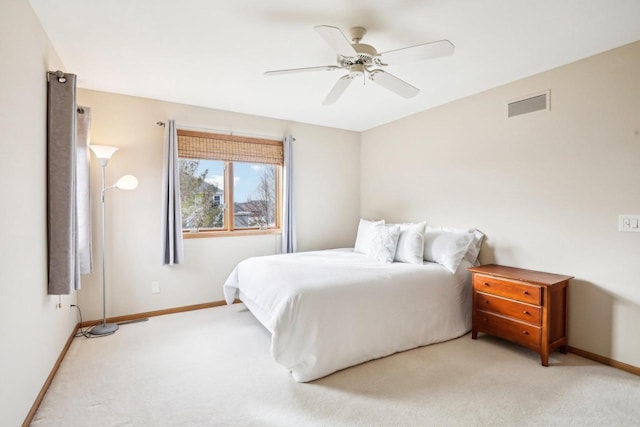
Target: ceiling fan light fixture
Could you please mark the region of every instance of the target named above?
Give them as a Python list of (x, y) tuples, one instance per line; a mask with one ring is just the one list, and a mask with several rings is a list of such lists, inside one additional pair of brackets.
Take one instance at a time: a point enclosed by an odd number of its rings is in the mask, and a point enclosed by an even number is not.
[(361, 76), (365, 74), (366, 69), (364, 64), (355, 64), (350, 67), (350, 75), (352, 78), (356, 78)]

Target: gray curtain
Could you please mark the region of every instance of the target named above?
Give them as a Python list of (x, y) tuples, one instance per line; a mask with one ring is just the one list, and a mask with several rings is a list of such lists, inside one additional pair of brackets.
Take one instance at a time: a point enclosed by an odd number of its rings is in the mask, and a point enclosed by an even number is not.
[(166, 122), (165, 131), (163, 174), (162, 222), (163, 244), (163, 265), (168, 265), (179, 264), (183, 262), (183, 250), (182, 227), (180, 199), (179, 164), (178, 165), (177, 143), (177, 132), (174, 120), (170, 120)]
[(282, 232), (282, 253), (291, 253), (296, 252), (296, 238), (294, 214), (293, 177), (292, 148), (294, 138), (290, 135), (285, 137), (283, 142), (284, 154), (283, 183), (283, 192), (284, 202)]
[(51, 295), (69, 294), (80, 287), (78, 248), (78, 231), (76, 184), (76, 147), (75, 143), (76, 133), (76, 75), (50, 72), (48, 76), (47, 143), (47, 203), (48, 249), (48, 273), (49, 277), (48, 292)]
[(92, 271), (92, 246), (91, 223), (90, 192), (90, 155), (89, 151), (91, 122), (92, 118), (91, 109), (87, 107), (78, 106), (77, 111), (76, 147), (77, 195), (78, 240), (79, 264), (80, 274), (90, 274)]

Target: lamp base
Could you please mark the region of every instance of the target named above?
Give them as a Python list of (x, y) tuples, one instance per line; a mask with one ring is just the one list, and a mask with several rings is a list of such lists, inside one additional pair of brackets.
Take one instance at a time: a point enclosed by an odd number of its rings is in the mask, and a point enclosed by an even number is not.
[(92, 335), (108, 335), (113, 333), (119, 329), (119, 328), (118, 324), (112, 323), (102, 323), (93, 327), (89, 332)]

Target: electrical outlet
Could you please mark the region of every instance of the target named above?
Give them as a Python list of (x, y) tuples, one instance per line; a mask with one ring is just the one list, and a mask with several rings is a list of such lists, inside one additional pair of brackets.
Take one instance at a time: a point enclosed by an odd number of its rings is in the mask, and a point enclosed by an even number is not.
[(151, 284), (151, 293), (154, 294), (159, 294), (160, 292), (160, 282), (158, 281), (152, 281)]
[(640, 232), (640, 215), (623, 214), (625, 215), (619, 215), (619, 226), (618, 230), (626, 232)]

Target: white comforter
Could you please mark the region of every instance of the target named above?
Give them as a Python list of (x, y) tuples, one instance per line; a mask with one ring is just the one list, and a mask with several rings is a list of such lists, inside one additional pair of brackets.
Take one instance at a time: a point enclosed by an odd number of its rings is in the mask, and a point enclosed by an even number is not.
[(225, 299), (229, 305), (238, 296), (267, 329), (272, 333), (271, 354), (277, 362), (290, 370), (295, 380), (301, 382), (311, 381), (347, 367), (402, 351), (455, 338), (470, 331), (471, 291), (469, 276), (463, 264), (454, 276), (440, 265), (431, 263), (417, 265), (401, 263), (385, 264), (370, 260), (350, 249), (331, 250), (250, 258), (238, 264), (224, 284)]

